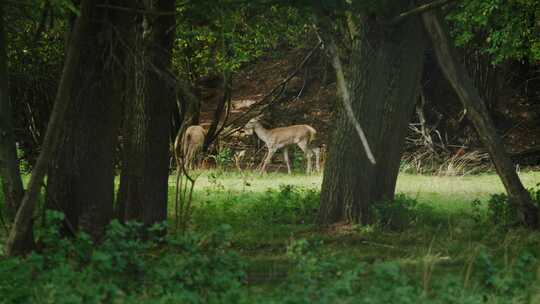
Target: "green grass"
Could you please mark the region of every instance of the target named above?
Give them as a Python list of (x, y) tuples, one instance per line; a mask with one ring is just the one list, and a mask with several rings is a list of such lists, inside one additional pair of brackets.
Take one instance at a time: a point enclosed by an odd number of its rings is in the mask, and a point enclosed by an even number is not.
[[(328, 292), (338, 292), (340, 287), (327, 287), (333, 282), (346, 285), (347, 280), (340, 275), (363, 264), (366, 270), (355, 279), (358, 296), (377, 293), (377, 301), (365, 303), (389, 303), (384, 297), (405, 288), (418, 288), (424, 292), (432, 286), (438, 290), (434, 299), (435, 303), (457, 303), (455, 294), (450, 302), (443, 302), (441, 298), (452, 293), (453, 283), (448, 283), (449, 278), (457, 278), (456, 291), (467, 285), (467, 292), (458, 293), (457, 298), (470, 299), (477, 293), (483, 295), (466, 303), (507, 303), (509, 299), (517, 303), (530, 303), (520, 300), (514, 293), (524, 288), (529, 289), (540, 281), (540, 265), (535, 259), (533, 264), (522, 264), (524, 251), (540, 257), (540, 233), (520, 228), (504, 229), (491, 223), (487, 217), (487, 201), (491, 194), (505, 192), (497, 175), (488, 174), (460, 177), (443, 177), (400, 174), (396, 190), (417, 202), (412, 208), (412, 217), (394, 230), (379, 225), (367, 226), (340, 224), (322, 229), (313, 224), (319, 202), (319, 192), (322, 179), (320, 175), (290, 175), (275, 173), (264, 175), (252, 172), (203, 171), (197, 180), (193, 200), (193, 212), (189, 229), (203, 235), (215, 231), (225, 223), (232, 228), (231, 248), (245, 260), (247, 277), (240, 288), (248, 293), (249, 303), (272, 299), (278, 304), (285, 296), (302, 297), (303, 284), (313, 285), (310, 296), (318, 297)], [(175, 234), (174, 217), (175, 176), (171, 175), (169, 181), (169, 233)], [(528, 189), (540, 183), (540, 172), (523, 172), (520, 177)], [(171, 247), (159, 249), (159, 254), (149, 253), (153, 257), (179, 254), (178, 267), (185, 267), (181, 249)], [(290, 247), (294, 244), (302, 244), (303, 240), (307, 241), (304, 251), (291, 255)], [(215, 262), (220, 267), (230, 267), (220, 254), (227, 252), (219, 248)], [(198, 263), (206, 263), (209, 258), (200, 252), (193, 265), (197, 270)], [(540, 303), (540, 290), (532, 290), (532, 303)], [(212, 278), (213, 263), (200, 271)], [(477, 210), (471, 204), (475, 199), (483, 202)], [(398, 265), (403, 274), (394, 272), (392, 265)], [(311, 299), (301, 301), (293, 301), (289, 303), (311, 303)], [(114, 242), (120, 244), (133, 244), (121, 239)], [(427, 293), (419, 298), (429, 302)], [(521, 274), (533, 275), (523, 279), (519, 279)], [(492, 256), (491, 260), (483, 258), (485, 254)], [(406, 294), (410, 296), (416, 292), (408, 290)], [(155, 270), (160, 273), (169, 267)], [(511, 290), (513, 295), (503, 296)], [(322, 300), (318, 303), (335, 303)], [(60, 280), (62, 275), (52, 277)], [(435, 287), (440, 283), (445, 288)]]
[[(312, 242), (323, 241), (319, 249), (327, 255), (344, 257), (352, 263), (365, 262), (395, 261), (416, 276), (421, 276), (427, 257), (438, 257), (434, 271), (435, 275), (449, 273), (460, 275), (464, 272), (468, 264), (483, 248), (494, 255), (509, 268), (519, 252), (528, 247), (538, 248), (540, 233), (518, 229), (503, 231), (485, 221), (479, 222), (475, 220), (471, 202), (476, 199), (485, 202), (491, 194), (505, 192), (501, 183), (495, 173), (461, 177), (444, 177), (401, 174), (398, 179), (397, 191), (416, 199), (421, 205), (419, 219), (416, 223), (400, 231), (393, 231), (372, 227), (359, 227), (344, 225), (321, 230), (312, 223), (318, 201), (317, 195), (310, 198), (308, 210), (303, 210), (304, 219), (293, 215), (283, 218), (279, 199), (280, 187), (291, 185), (303, 198), (307, 190), (318, 191), (322, 180), (321, 175), (290, 175), (273, 173), (262, 176), (256, 173), (216, 172), (202, 172), (196, 183), (194, 198), (194, 211), (192, 228), (197, 231), (211, 230), (223, 223), (229, 224), (234, 228), (233, 246), (249, 261), (248, 274), (256, 287), (268, 291), (281, 281), (290, 267), (285, 256), (287, 247), (293, 240), (306, 239)], [(528, 189), (540, 182), (540, 172), (521, 173), (522, 180)], [(172, 175), (169, 184), (171, 202), (169, 210), (173, 213), (174, 177)], [(294, 208), (285, 212), (295, 213)], [(274, 220), (271, 213), (276, 213)]]

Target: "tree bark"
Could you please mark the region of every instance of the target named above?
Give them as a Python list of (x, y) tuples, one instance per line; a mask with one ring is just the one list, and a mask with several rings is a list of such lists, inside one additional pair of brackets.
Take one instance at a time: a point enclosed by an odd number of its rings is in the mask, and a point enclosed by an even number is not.
[[(112, 217), (114, 196), (114, 156), (118, 132), (124, 74), (122, 64), (125, 50), (122, 41), (122, 34), (129, 21), (129, 13), (121, 11), (102, 8), (98, 5), (107, 2), (103, 0), (93, 0), (87, 12), (90, 24), (84, 33), (73, 33), (69, 43), (75, 39), (74, 35), (83, 35), (82, 45), (79, 51), (81, 60), (74, 76), (78, 85), (69, 91), (69, 98), (73, 101), (68, 108), (59, 147), (54, 156), (49, 172), (46, 200), (47, 207), (65, 212), (66, 217), (65, 226), (68, 231), (73, 232), (80, 228), (91, 235), (94, 240), (99, 240), (104, 233), (106, 226)], [(128, 4), (128, 0), (117, 0), (117, 4), (124, 5)]]
[(12, 111), (9, 94), (8, 83), (8, 76), (5, 31), (4, 22), (4, 3), (0, 1), (0, 176), (7, 214), (9, 219), (13, 219), (22, 200), (24, 193), (17, 156), (12, 117)]
[[(344, 63), (344, 86), (349, 94), (354, 114), (363, 127), (369, 144), (377, 161), (374, 166), (369, 160), (354, 126), (347, 117), (345, 109), (339, 105), (334, 117), (333, 126), (334, 131), (330, 145), (323, 180), (321, 195), (321, 203), (317, 220), (320, 225), (326, 225), (341, 221), (355, 222), (366, 224), (372, 222), (370, 205), (375, 202), (393, 199), (402, 150), (408, 125), (413, 112), (423, 65), (424, 35), (419, 18), (412, 18), (405, 21), (398, 27), (390, 28), (370, 17), (360, 17), (360, 24), (356, 25), (352, 17), (348, 19), (349, 31), (353, 37), (348, 63)], [(325, 44), (331, 37), (322, 35)], [(345, 95), (340, 91), (340, 99)]]
[[(168, 189), (169, 143), (170, 122), (172, 106), (175, 101), (175, 80), (171, 72), (172, 48), (175, 31), (175, 22), (174, 15), (163, 15), (158, 17), (152, 16), (144, 16), (144, 18), (150, 18), (141, 23), (145, 26), (134, 33), (135, 45), (142, 49), (142, 57), (134, 58), (135, 62), (136, 73), (134, 86), (136, 94), (131, 104), (126, 104), (124, 139), (126, 143), (124, 152), (117, 213), (122, 221), (133, 220), (141, 221), (147, 226), (166, 220), (167, 216)], [(148, 8), (166, 12), (175, 12), (175, 0), (153, 0), (144, 3)]]
[(44, 177), (48, 169), (49, 163), (54, 152), (59, 142), (64, 118), (71, 100), (71, 92), (76, 84), (76, 77), (81, 61), (81, 57), (84, 38), (84, 34), (89, 30), (91, 23), (89, 11), (94, 7), (95, 1), (87, 0), (82, 2), (79, 16), (74, 26), (72, 40), (69, 45), (60, 83), (42, 147), (42, 150), (35, 165), (29, 182), (28, 187), (16, 216), (6, 244), (6, 252), (8, 256), (27, 253), (34, 248), (32, 229), (32, 219)]
[(456, 92), (467, 111), (467, 115), (473, 123), (478, 133), (483, 144), (486, 146), (497, 171), (506, 189), (510, 202), (518, 207), (523, 223), (532, 228), (538, 228), (539, 224), (539, 218), (538, 209), (532, 202), (529, 194), (522, 184), (511, 160), (506, 152), (501, 138), (497, 133), (486, 106), (477, 89), (474, 87), (473, 82), (467, 73), (465, 68), (461, 63), (457, 61), (457, 57), (445, 24), (441, 20), (436, 12), (428, 12), (423, 14), (423, 19), (425, 27), (430, 37), (440, 66), (444, 74)]

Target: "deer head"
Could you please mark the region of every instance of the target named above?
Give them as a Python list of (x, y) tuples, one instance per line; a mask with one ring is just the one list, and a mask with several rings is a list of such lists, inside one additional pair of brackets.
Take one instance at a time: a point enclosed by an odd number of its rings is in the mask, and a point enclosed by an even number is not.
[(245, 133), (249, 135), (251, 135), (254, 133), (254, 129), (261, 119), (263, 115), (259, 115), (255, 117), (250, 119), (246, 124), (244, 127)]

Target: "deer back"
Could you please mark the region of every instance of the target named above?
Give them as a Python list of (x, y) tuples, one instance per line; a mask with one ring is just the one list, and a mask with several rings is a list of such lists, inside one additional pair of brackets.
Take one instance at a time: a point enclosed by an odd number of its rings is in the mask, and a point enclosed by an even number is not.
[(270, 130), (271, 134), (271, 139), (272, 143), (279, 146), (283, 146), (293, 144), (297, 144), (300, 142), (304, 142), (309, 143), (314, 140), (317, 133), (315, 129), (308, 125), (296, 125), (284, 127), (277, 128)]

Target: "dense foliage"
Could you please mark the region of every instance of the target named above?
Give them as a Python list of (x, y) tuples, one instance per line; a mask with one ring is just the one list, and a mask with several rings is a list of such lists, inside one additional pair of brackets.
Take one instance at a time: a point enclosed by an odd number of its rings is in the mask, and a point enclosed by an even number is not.
[(540, 2), (533, 0), (512, 0), (508, 1), (498, 0), (470, 0), (458, 2), (457, 8), (453, 9), (449, 17), (455, 27), (456, 41), (458, 45), (482, 49), (492, 56), (494, 62), (499, 63), (510, 59), (527, 60), (532, 64), (537, 64), (540, 60)]
[(306, 17), (291, 7), (275, 5), (267, 6), (256, 2), (250, 3), (245, 3), (232, 0), (222, 0), (218, 1), (182, 1), (177, 10), (179, 22), (177, 26), (175, 66), (181, 73), (185, 73), (193, 80), (198, 80), (202, 77), (215, 75), (225, 71), (236, 71), (244, 64), (248, 63), (265, 54), (274, 52), (277, 46), (285, 44), (294, 46), (302, 42), (307, 30), (304, 26)]
[[(62, 238), (58, 235), (58, 225), (63, 216), (57, 213), (51, 213), (49, 217), (52, 221), (46, 230), (42, 232), (40, 240), (44, 249), (39, 253), (33, 253), (27, 257), (7, 259), (0, 262), (0, 291), (2, 303), (101, 303), (105, 302), (126, 303), (152, 303), (156, 300), (166, 303), (223, 303), (232, 302), (242, 296), (241, 283), (245, 275), (242, 262), (234, 252), (229, 250), (230, 230), (225, 225), (212, 234), (204, 236), (194, 234), (160, 237), (163, 231), (163, 226), (155, 226), (142, 237), (143, 227), (135, 222), (122, 225), (117, 222), (111, 223), (104, 241), (100, 246), (94, 246), (87, 235), (81, 233), (73, 240)], [(32, 288), (27, 284), (32, 280)]]

